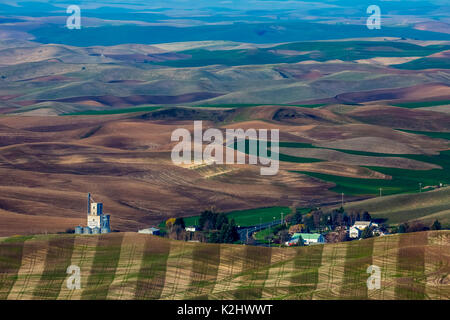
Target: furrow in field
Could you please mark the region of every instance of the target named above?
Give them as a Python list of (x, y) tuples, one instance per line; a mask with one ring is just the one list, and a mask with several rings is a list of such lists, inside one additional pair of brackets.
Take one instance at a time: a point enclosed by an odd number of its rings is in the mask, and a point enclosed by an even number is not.
[(335, 244), (325, 245), (322, 254), (322, 262), (318, 272), (318, 284), (312, 298), (315, 299), (335, 299), (339, 298), (340, 289), (343, 285), (344, 277), (345, 260), (347, 252), (347, 243), (339, 243)]
[(139, 271), (140, 269), (143, 257), (145, 244), (145, 236), (133, 234), (134, 233), (125, 233), (123, 240), (119, 261), (116, 270), (116, 274), (113, 281), (110, 286), (108, 293), (107, 299), (132, 299), (135, 295)]
[(419, 233), (410, 233), (400, 235), (399, 242), (399, 247), (397, 269), (398, 277), (395, 289), (396, 299), (412, 299), (416, 300), (425, 298), (425, 289), (426, 277), (424, 273), (425, 269), (425, 248), (427, 245), (427, 232), (421, 232)]
[(5, 300), (8, 296), (13, 286), (17, 279), (18, 275), (22, 262), (24, 243), (25, 238), (23, 238), (12, 241), (0, 243), (0, 300)]
[(119, 234), (99, 235), (98, 243), (87, 284), (86, 288), (82, 293), (81, 298), (88, 300), (102, 300), (107, 298), (109, 287), (114, 279), (115, 273), (118, 263), (120, 255), (122, 242), (124, 234), (118, 233)]
[(195, 244), (184, 242), (173, 242), (170, 248), (170, 252), (167, 261), (167, 266), (165, 276), (164, 286), (161, 295), (161, 299), (173, 300), (174, 299), (183, 299), (185, 293), (189, 288), (191, 280), (190, 278), (192, 273), (193, 263), (193, 251)]
[(249, 246), (245, 246), (245, 257), (242, 275), (236, 279), (240, 284), (238, 288), (233, 293), (234, 298), (240, 300), (257, 299), (261, 299), (265, 282), (268, 276), (269, 266), (272, 254), (272, 248)]
[(277, 249), (273, 248), (272, 251), (270, 266), (268, 273), (267, 279), (264, 284), (264, 288), (262, 296), (263, 299), (273, 299), (282, 297), (286, 296), (289, 292), (290, 279), (289, 275), (293, 272), (294, 268), (294, 263), (295, 251), (293, 250)]
[(217, 280), (211, 293), (209, 297), (211, 299), (231, 299), (232, 297), (231, 293), (238, 288), (239, 283), (235, 279), (243, 270), (244, 265), (245, 251), (245, 246), (232, 246), (220, 245), (220, 260), (218, 269)]
[(33, 293), (40, 280), (45, 268), (45, 258), (47, 255), (49, 247), (48, 241), (44, 240), (28, 240), (24, 243), (22, 263), (17, 275), (17, 279), (8, 296), (7, 300), (19, 300), (24, 299), (28, 300), (33, 298)]
[(217, 280), (218, 270), (220, 262), (220, 245), (208, 244), (203, 245), (198, 245), (194, 247), (193, 256), (193, 263), (190, 288), (186, 293), (185, 299), (207, 299), (208, 296), (214, 288), (214, 284)]
[(319, 279), (319, 268), (321, 267), (322, 257), (325, 245), (316, 245), (297, 249), (295, 258), (294, 259), (294, 269), (290, 275), (289, 294), (288, 299), (311, 299), (314, 291), (316, 290)]
[(450, 235), (436, 232), (430, 232), (428, 235), (428, 246), (425, 252), (425, 273), (427, 276), (425, 288), (425, 295), (427, 299), (440, 300), (450, 300)]
[(47, 254), (43, 273), (40, 280), (33, 293), (34, 299), (47, 299), (56, 300), (61, 290), (61, 285), (68, 276), (67, 269), (71, 264), (71, 259), (74, 246), (75, 237), (72, 234), (71, 236), (59, 237), (54, 237), (49, 240), (49, 248)]
[(371, 275), (367, 273), (367, 268), (372, 264), (372, 260), (374, 237), (365, 241), (353, 241), (348, 244), (347, 249), (347, 255), (345, 260), (344, 273), (344, 281), (341, 290), (340, 297), (346, 299), (368, 299), (368, 292), (367, 279)]
[[(381, 276), (381, 284), (380, 289), (368, 290), (367, 294), (369, 299), (386, 300), (390, 300), (395, 299), (395, 281), (397, 269), (399, 238), (395, 236), (385, 236), (374, 239), (373, 248), (372, 264), (380, 268)], [(368, 273), (367, 278), (370, 276)]]
[(146, 236), (145, 239), (144, 251), (138, 274), (138, 278), (135, 295), (135, 299), (144, 300), (152, 300), (160, 298), (165, 284), (167, 266), (167, 262), (171, 248), (171, 242), (159, 237), (153, 236)]
[[(80, 300), (83, 292), (86, 288), (88, 284), (88, 280), (90, 275), (93, 262), (96, 251), (97, 244), (99, 237), (97, 236), (92, 236), (83, 235), (79, 236), (75, 236), (74, 245), (70, 262), (70, 265), (78, 266), (80, 269), (80, 273), (81, 289), (77, 290), (72, 289), (68, 290), (66, 281), (63, 281), (58, 298), (58, 300)], [(68, 277), (70, 275), (65, 275)]]

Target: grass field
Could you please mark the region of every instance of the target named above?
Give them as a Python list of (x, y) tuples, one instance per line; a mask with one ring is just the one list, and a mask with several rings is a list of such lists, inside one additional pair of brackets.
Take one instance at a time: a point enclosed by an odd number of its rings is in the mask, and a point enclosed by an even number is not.
[[(234, 219), (237, 225), (243, 227), (256, 225), (260, 223), (264, 223), (273, 221), (273, 217), (278, 220), (280, 217), (280, 213), (286, 214), (291, 213), (291, 209), (288, 207), (269, 207), (265, 208), (261, 208), (245, 210), (234, 211), (227, 213), (228, 220)], [(186, 226), (198, 225), (198, 223), (200, 216), (191, 216), (184, 219)], [(163, 224), (160, 224), (160, 227), (163, 227)]]
[(430, 107), (437, 106), (446, 105), (450, 104), (450, 100), (441, 100), (437, 101), (433, 101), (415, 102), (410, 102), (404, 103), (394, 104), (394, 106), (409, 108), (417, 108)]
[[(308, 143), (286, 142), (280, 142), (279, 146), (287, 148), (314, 148), (334, 150), (348, 154), (375, 157), (400, 157), (434, 164), (442, 167), (442, 169), (422, 170), (412, 170), (396, 168), (368, 166), (367, 168), (384, 174), (392, 177), (392, 179), (375, 179), (353, 178), (314, 172), (302, 171), (298, 173), (306, 174), (312, 177), (334, 183), (337, 185), (330, 190), (340, 193), (342, 192), (348, 195), (378, 195), (380, 187), (385, 195), (404, 193), (410, 193), (419, 191), (419, 183), (421, 183), (422, 187), (439, 185), (441, 183), (446, 184), (450, 184), (450, 150), (440, 152), (440, 155), (432, 155), (390, 154), (338, 149), (318, 147)], [(297, 157), (283, 154), (279, 154), (280, 161), (303, 163), (310, 163), (324, 161), (318, 159)], [(249, 142), (247, 139), (246, 144), (246, 153), (249, 153)], [(441, 135), (444, 133), (435, 133)], [(234, 147), (237, 148), (237, 142)]]
[(450, 69), (450, 63), (448, 59), (442, 58), (423, 58), (415, 60), (403, 64), (395, 65), (391, 66), (400, 69), (414, 70), (433, 69)]
[(72, 113), (62, 114), (64, 116), (85, 115), (102, 115), (123, 114), (130, 113), (143, 112), (147, 112), (157, 110), (161, 108), (162, 107), (154, 106), (144, 106), (146, 107), (142, 107), (122, 108), (118, 109), (96, 110), (87, 110), (79, 112)]
[[(261, 247), (221, 244), (188, 243), (134, 233), (118, 233), (86, 236), (60, 235), (37, 236), (32, 238), (0, 242), (0, 300), (40, 299), (50, 300), (67, 299), (101, 300), (106, 299), (241, 299), (248, 300), (271, 299), (361, 299), (450, 299), (450, 291), (445, 279), (448, 275), (450, 231), (432, 231), (388, 236), (358, 241), (293, 248)], [(71, 264), (80, 266), (81, 290), (69, 290), (66, 286), (67, 275), (64, 270)], [(369, 290), (366, 283), (369, 276), (366, 272), (368, 266), (374, 264), (381, 267), (381, 289)]]
[[(448, 46), (440, 45), (422, 46), (406, 43), (368, 41), (355, 41), (319, 42), (298, 42), (285, 44), (265, 49), (241, 50), (216, 50), (194, 49), (179, 52), (190, 57), (189, 59), (159, 62), (158, 64), (166, 65), (174, 67), (198, 67), (210, 65), (224, 65), (228, 66), (249, 65), (275, 64), (280, 63), (294, 63), (309, 60), (323, 61), (334, 60), (352, 61), (362, 59), (367, 59), (379, 57), (403, 57), (416, 56), (423, 57), (449, 48)], [(427, 63), (421, 62), (414, 64), (404, 64), (397, 66), (400, 68), (413, 68), (427, 67), (431, 62), (445, 68), (445, 60), (437, 62), (432, 59), (423, 58)], [(297, 51), (299, 53), (291, 56), (276, 53), (285, 50)]]
[[(443, 168), (442, 169), (422, 170), (413, 170), (394, 168), (368, 166), (369, 169), (388, 175), (393, 178), (389, 180), (381, 179), (376, 179), (352, 178), (313, 172), (299, 172), (319, 179), (335, 183), (336, 185), (332, 190), (339, 193), (343, 192), (350, 195), (379, 195), (379, 188), (382, 188), (383, 194), (409, 193), (419, 191), (419, 182), (423, 187), (428, 186), (435, 186), (441, 183), (446, 184), (450, 184), (450, 150), (440, 152), (440, 155), (432, 155), (390, 154), (348, 150), (339, 149), (323, 148), (328, 149), (335, 150), (349, 154), (376, 157), (399, 157), (435, 164)], [(305, 143), (299, 143), (281, 142), (279, 147), (302, 148), (321, 148)], [(432, 137), (446, 137), (446, 133), (435, 133)]]

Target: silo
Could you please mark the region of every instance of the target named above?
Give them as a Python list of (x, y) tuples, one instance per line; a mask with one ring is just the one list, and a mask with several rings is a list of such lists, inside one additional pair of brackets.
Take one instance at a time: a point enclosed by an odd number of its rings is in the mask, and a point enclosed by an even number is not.
[(92, 232), (91, 228), (89, 227), (84, 227), (83, 230), (83, 234), (91, 234)]
[(75, 226), (75, 234), (82, 234), (83, 232), (83, 228), (81, 226), (77, 226), (76, 228)]
[(92, 228), (92, 234), (100, 234), (100, 228), (96, 227)]
[(110, 215), (102, 215), (101, 228), (101, 233), (109, 233), (111, 232), (110, 227)]

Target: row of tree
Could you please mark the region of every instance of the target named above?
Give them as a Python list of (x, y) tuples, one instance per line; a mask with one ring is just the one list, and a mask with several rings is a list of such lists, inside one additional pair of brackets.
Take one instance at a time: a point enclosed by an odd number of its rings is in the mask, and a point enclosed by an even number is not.
[(225, 213), (218, 213), (213, 210), (206, 210), (201, 213), (199, 221), (199, 227), (198, 225), (199, 232), (192, 233), (185, 230), (186, 226), (183, 218), (171, 218), (166, 221), (166, 227), (170, 238), (180, 240), (192, 240), (204, 242), (219, 243), (232, 243), (240, 239), (234, 219), (230, 221)]
[(239, 236), (236, 224), (234, 219), (229, 220), (225, 213), (218, 213), (213, 210), (206, 210), (201, 213), (198, 226), (201, 231), (209, 233), (208, 242), (215, 243), (232, 243), (239, 240)]
[(310, 213), (304, 214), (300, 211), (296, 211), (294, 215), (288, 218), (288, 222), (293, 225), (300, 225), (304, 226), (303, 232), (310, 232), (313, 230), (323, 231), (327, 229), (333, 230), (337, 227), (349, 227), (353, 225), (356, 221), (370, 221), (373, 219), (367, 211), (366, 211), (361, 214), (360, 212), (354, 212), (348, 213), (342, 208), (336, 209), (329, 213), (325, 213), (318, 209), (313, 209)]
[(398, 226), (397, 231), (399, 233), (404, 233), (417, 232), (430, 230), (441, 230), (442, 228), (441, 223), (437, 220), (435, 220), (432, 225), (427, 225), (420, 221), (406, 222)]

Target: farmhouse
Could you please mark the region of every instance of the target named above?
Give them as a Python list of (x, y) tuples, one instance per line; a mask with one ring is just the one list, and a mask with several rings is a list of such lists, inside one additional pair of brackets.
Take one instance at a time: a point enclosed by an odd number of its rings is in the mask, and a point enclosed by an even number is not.
[(316, 244), (325, 243), (325, 239), (322, 234), (316, 233), (294, 233), (294, 234), (291, 239), (287, 242), (286, 241), (286, 245), (290, 246), (298, 244), (300, 237), (303, 239), (303, 244), (305, 245)]
[(145, 234), (158, 235), (160, 234), (160, 230), (156, 228), (152, 227), (144, 229), (142, 229), (138, 231), (138, 233)]
[(349, 237), (355, 239), (360, 237), (363, 230), (369, 227), (369, 228), (373, 226), (379, 226), (376, 224), (371, 223), (373, 222), (367, 221), (356, 221), (352, 227), (350, 227), (349, 233)]

